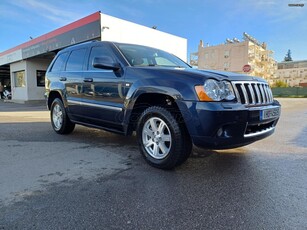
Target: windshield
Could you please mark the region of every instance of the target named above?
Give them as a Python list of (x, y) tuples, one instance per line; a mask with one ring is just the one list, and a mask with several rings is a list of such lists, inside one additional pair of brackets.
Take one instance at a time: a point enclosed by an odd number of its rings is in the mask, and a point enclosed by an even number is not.
[(126, 44), (117, 44), (117, 46), (122, 53), (125, 57), (131, 66), (155, 66), (170, 67), (191, 68), (190, 66), (183, 61), (177, 57), (171, 54), (161, 50), (153, 48), (143, 46)]

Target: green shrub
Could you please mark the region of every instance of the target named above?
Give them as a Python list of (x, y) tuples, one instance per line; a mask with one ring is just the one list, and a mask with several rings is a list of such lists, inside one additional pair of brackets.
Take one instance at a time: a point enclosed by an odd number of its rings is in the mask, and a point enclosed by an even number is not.
[(272, 88), (282, 88), (289, 87), (287, 83), (283, 81), (279, 80), (275, 82), (272, 86)]

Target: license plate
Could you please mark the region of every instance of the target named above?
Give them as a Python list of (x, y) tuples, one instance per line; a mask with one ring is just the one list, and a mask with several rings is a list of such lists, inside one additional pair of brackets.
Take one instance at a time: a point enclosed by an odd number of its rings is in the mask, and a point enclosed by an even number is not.
[(273, 108), (262, 110), (260, 112), (260, 120), (265, 120), (274, 118), (279, 117), (280, 113), (280, 108), (278, 107), (274, 108)]

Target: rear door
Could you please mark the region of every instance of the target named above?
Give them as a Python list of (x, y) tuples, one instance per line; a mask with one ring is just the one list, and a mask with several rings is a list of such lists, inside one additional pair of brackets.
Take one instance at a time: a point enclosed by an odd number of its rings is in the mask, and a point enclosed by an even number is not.
[(63, 80), (62, 77), (66, 62), (69, 52), (63, 52), (59, 54), (53, 62), (51, 67), (47, 70), (47, 75), (48, 81), (50, 84), (51, 85), (46, 85), (47, 88), (51, 90), (59, 90), (63, 89), (63, 86), (60, 86), (60, 84), (58, 84), (58, 81), (62, 81)]
[(93, 46), (90, 51), (88, 63), (87, 68), (83, 76), (83, 84), (82, 93), (84, 110), (87, 111), (86, 113), (92, 124), (114, 129), (120, 128), (121, 119), (122, 111), (124, 100), (125, 95), (124, 94), (124, 78), (121, 72), (115, 72), (112, 70), (99, 69), (92, 66), (93, 60), (95, 57), (108, 56), (112, 58), (116, 62), (116, 58), (113, 53), (108, 47), (103, 44), (99, 44), (98, 46)]
[(64, 74), (62, 75), (62, 79), (65, 83), (66, 97), (68, 104), (69, 111), (71, 114), (73, 120), (79, 120), (83, 113), (82, 109), (82, 96), (81, 92), (82, 90), (83, 74), (84, 68), (87, 52), (87, 48), (79, 48), (81, 49), (72, 50), (69, 55), (65, 68)]

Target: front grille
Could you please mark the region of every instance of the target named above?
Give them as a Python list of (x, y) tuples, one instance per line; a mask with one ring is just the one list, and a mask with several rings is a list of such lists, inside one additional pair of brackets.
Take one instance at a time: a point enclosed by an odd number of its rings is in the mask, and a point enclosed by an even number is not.
[(249, 81), (236, 81), (232, 82), (233, 86), (234, 86), (234, 90), (239, 103), (241, 103), (247, 105), (262, 105), (269, 104), (273, 102), (273, 97), (272, 92), (268, 84), (263, 82)]

